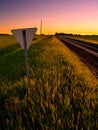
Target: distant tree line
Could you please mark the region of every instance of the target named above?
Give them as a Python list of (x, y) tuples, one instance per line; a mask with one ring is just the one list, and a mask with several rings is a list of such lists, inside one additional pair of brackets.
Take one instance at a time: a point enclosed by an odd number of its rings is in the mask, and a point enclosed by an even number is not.
[(76, 34), (68, 33), (70, 34), (66, 33), (57, 33), (56, 31), (55, 35), (63, 35), (72, 36), (76, 36), (74, 35), (80, 36), (80, 34)]
[(55, 35), (60, 35), (73, 36), (87, 36), (98, 37), (97, 33), (95, 36), (95, 34), (89, 35), (84, 35), (78, 34), (66, 33), (61, 33), (63, 32), (59, 33), (56, 32)]
[(0, 34), (1, 35), (5, 35), (3, 36), (8, 35), (10, 34), (8, 34)]

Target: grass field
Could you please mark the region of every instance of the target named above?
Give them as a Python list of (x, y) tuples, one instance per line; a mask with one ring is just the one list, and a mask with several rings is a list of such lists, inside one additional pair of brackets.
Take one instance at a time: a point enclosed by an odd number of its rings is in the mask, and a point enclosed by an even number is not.
[[(55, 36), (48, 36), (36, 37), (33, 41), (28, 52), (29, 61), (30, 69), (30, 76), (31, 78), (30, 83), (30, 87), (28, 88), (27, 87), (27, 81), (25, 65), (24, 52), (19, 45), (15, 39), (11, 36), (6, 37), (2, 35), (2, 39), (0, 36), (0, 97), (0, 129), (11, 130), (71, 130), (75, 129), (78, 130), (93, 130), (98, 129), (98, 81), (96, 78), (83, 63), (81, 63), (80, 59), (57, 39)], [(28, 90), (29, 94), (28, 97), (26, 96), (27, 88)], [(11, 38), (9, 43), (9, 37)]]
[(15, 38), (13, 36), (9, 35), (0, 35), (0, 49), (8, 46), (11, 45), (17, 44), (17, 42)]
[(73, 38), (77, 40), (83, 41), (89, 43), (98, 44), (98, 35), (71, 35), (73, 36), (69, 36), (67, 37)]

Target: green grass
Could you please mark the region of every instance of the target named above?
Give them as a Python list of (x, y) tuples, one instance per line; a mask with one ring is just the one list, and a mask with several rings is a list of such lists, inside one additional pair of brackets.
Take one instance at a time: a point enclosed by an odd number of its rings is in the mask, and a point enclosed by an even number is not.
[(83, 41), (89, 43), (98, 44), (98, 35), (74, 35), (70, 36), (66, 36), (77, 40)]
[(17, 42), (15, 38), (11, 35), (0, 35), (0, 49), (8, 46), (11, 45), (17, 44)]
[[(0, 109), (0, 129), (13, 130), (43, 130), (69, 130), (67, 129), (89, 130), (98, 129), (98, 81), (96, 78), (83, 63), (81, 63), (80, 59), (57, 39), (55, 36), (44, 36), (41, 38), (36, 38), (32, 43), (28, 52), (29, 61), (30, 69), (30, 75), (31, 79), (30, 82), (30, 86), (28, 89), (27, 86), (27, 81), (25, 65), (24, 52), (20, 47), (19, 44), (10, 45), (0, 50)], [(28, 98), (26, 97), (26, 93), (27, 89), (29, 93)]]

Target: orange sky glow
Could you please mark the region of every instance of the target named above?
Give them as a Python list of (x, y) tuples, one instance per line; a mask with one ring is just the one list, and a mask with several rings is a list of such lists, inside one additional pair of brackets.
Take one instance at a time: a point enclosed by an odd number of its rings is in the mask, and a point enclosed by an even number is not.
[(0, 10), (1, 8), (0, 14), (1, 18), (0, 23), (0, 33), (7, 33), (11, 34), (11, 29), (25, 28), (36, 27), (38, 28), (37, 33), (38, 34), (40, 34), (40, 26), (41, 18), (43, 23), (42, 33), (49, 34), (54, 34), (57, 32), (69, 33), (84, 34), (98, 34), (98, 0), (49, 0), (51, 1), (43, 0), (20, 0), (8, 0), (10, 1), (5, 0), (1, 2), (0, 3)]

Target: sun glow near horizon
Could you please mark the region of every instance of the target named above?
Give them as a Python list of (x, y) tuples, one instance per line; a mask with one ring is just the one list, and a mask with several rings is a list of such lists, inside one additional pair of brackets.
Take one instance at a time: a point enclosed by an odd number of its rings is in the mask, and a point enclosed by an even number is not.
[(30, 1), (24, 0), (24, 4), (22, 1), (16, 0), (18, 1), (12, 0), (4, 2), (0, 2), (0, 6), (1, 10), (0, 12), (1, 16), (1, 22), (0, 33), (6, 33), (11, 34), (11, 29), (24, 28), (38, 27), (37, 28), (37, 34), (40, 34), (40, 26), (41, 18), (43, 22), (42, 33), (47, 34), (54, 34), (57, 32), (69, 33), (84, 34), (98, 34), (98, 1), (94, 0), (75, 0), (71, 1), (71, 0), (68, 1), (62, 0), (62, 2), (59, 0), (52, 0), (48, 1), (44, 0), (41, 1), (37, 0), (36, 1), (28, 0)]
[[(92, 35), (90, 34), (97, 35), (98, 35), (98, 26), (97, 24), (91, 25), (93, 24), (88, 24), (72, 23), (70, 24), (69, 22), (69, 24), (65, 22), (63, 23), (58, 22), (58, 24), (53, 23), (55, 24), (53, 26), (52, 22), (49, 22), (49, 24), (46, 20), (44, 24), (44, 18), (43, 20), (43, 24), (42, 33), (45, 34), (55, 34), (56, 32), (60, 33), (58, 32), (67, 33), (71, 33), (76, 34), (74, 33), (79, 34), (83, 34), (87, 35), (85, 34)], [(28, 21), (22, 26), (17, 23), (17, 25), (12, 26), (8, 26), (8, 25), (4, 27), (1, 27), (0, 31), (1, 29), (2, 31), (0, 33), (11, 34), (11, 29), (26, 28), (37, 27), (37, 34), (40, 34), (40, 19), (34, 27), (32, 23), (32, 25), (27, 23), (29, 22)]]

